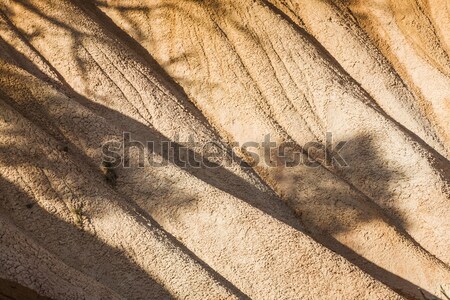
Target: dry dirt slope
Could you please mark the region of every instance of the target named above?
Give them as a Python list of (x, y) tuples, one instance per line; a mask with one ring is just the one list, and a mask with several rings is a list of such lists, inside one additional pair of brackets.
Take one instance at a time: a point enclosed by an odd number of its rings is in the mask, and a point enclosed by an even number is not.
[[(442, 297), (441, 288), (450, 289), (449, 109), (449, 28), (443, 11), (446, 1), (366, 1), (236, 0), (199, 1), (189, 0), (104, 1), (0, 0), (0, 279), (0, 296), (13, 299), (46, 297), (55, 299), (389, 299)], [(139, 151), (132, 151), (127, 159), (132, 168), (120, 166), (112, 171), (101, 167), (103, 143), (122, 140), (123, 132), (130, 132), (134, 141), (154, 141), (153, 155), (160, 160), (164, 153), (159, 146), (170, 140), (187, 141), (189, 136), (202, 144), (213, 142), (232, 154), (232, 142), (260, 141), (268, 133), (275, 142), (288, 142), (300, 148), (311, 141), (325, 142), (326, 133), (331, 131), (335, 142), (348, 141), (341, 153), (350, 167), (344, 168), (326, 165), (319, 152), (310, 154), (319, 166), (271, 167), (262, 163), (249, 169), (236, 162), (215, 168), (184, 167), (178, 160), (160, 167), (139, 167)], [(248, 164), (252, 159), (245, 151), (233, 150)], [(189, 154), (201, 151), (192, 145)]]

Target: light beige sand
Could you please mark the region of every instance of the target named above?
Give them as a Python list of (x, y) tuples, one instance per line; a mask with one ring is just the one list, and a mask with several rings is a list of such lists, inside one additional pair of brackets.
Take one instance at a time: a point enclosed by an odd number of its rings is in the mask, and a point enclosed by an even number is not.
[[(440, 289), (450, 289), (449, 130), (448, 28), (437, 1), (366, 2), (289, 0), (234, 1), (148, 0), (144, 1), (2, 0), (0, 11), (0, 277), (53, 299), (333, 299), (417, 299), (442, 296)], [(230, 142), (260, 141), (269, 133), (276, 142), (292, 142), (300, 147), (311, 141), (323, 141), (327, 132), (333, 132), (334, 142), (349, 141), (341, 152), (350, 167), (270, 167), (260, 164), (248, 170), (235, 163), (215, 169), (168, 166), (138, 168), (138, 151), (131, 151), (131, 168), (117, 167), (117, 184), (110, 186), (100, 168), (102, 144), (109, 140), (121, 141), (123, 131), (131, 132), (134, 140), (143, 142), (193, 138), (200, 143), (214, 142), (231, 152)], [(250, 162), (248, 153), (237, 151), (241, 158)]]

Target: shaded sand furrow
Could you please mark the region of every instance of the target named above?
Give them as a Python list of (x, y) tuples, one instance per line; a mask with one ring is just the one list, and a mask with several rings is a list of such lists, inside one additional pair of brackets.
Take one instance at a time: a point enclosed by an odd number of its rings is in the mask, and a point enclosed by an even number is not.
[[(163, 168), (118, 170), (119, 178), (117, 189), (147, 209), (164, 227), (178, 238), (199, 257), (246, 294), (254, 298), (267, 297), (312, 297), (319, 294), (323, 298), (341, 298), (348, 297), (357, 298), (398, 297), (385, 287), (362, 272), (337, 255), (317, 243), (300, 231), (294, 216), (270, 192), (266, 195), (259, 191), (258, 185), (265, 187), (262, 183), (255, 182), (255, 187), (251, 188), (241, 180), (242, 190), (235, 184), (237, 176), (228, 170), (194, 170), (182, 171), (175, 166), (169, 165)], [(90, 104), (97, 107), (96, 113), (109, 115), (108, 121), (113, 123), (121, 129), (130, 129), (139, 141), (154, 136), (158, 139), (158, 132), (126, 116), (111, 118), (115, 113), (106, 108)], [(195, 121), (182, 114), (179, 119), (180, 124), (169, 123), (161, 117), (157, 126), (165, 135), (178, 129), (183, 132), (195, 124), (197, 136), (208, 135), (207, 128), (201, 133), (200, 122), (189, 124)], [(101, 129), (88, 133), (89, 123), (80, 121), (75, 123), (79, 128), (64, 128), (67, 136), (84, 133), (71, 141), (76, 144), (83, 144), (80, 140), (87, 139), (86, 144), (97, 145), (101, 143), (96, 136), (102, 134)], [(154, 101), (150, 97), (146, 100), (157, 102), (165, 117), (182, 113), (174, 109), (169, 98), (160, 98), (153, 92)], [(67, 82), (73, 80), (64, 68), (59, 68)], [(86, 154), (98, 159), (100, 152), (86, 151)], [(352, 287), (348, 289), (343, 282), (352, 281)], [(120, 138), (121, 132), (115, 132), (116, 138)], [(342, 290), (342, 295), (335, 295), (338, 290)], [(45, 95), (39, 98), (45, 104)], [(330, 280), (321, 280), (322, 276), (326, 276)], [(130, 112), (123, 106), (123, 113)], [(296, 229), (287, 225), (288, 220)], [(56, 113), (58, 109), (46, 109)], [(152, 113), (160, 115), (156, 108)], [(321, 281), (327, 287), (316, 284)], [(121, 107), (109, 104), (114, 108), (121, 109)], [(131, 156), (133, 164), (136, 158)], [(8, 90), (13, 90), (14, 83)], [(54, 99), (52, 105), (58, 104)], [(85, 118), (91, 118), (88, 114)]]
[(448, 150), (445, 146), (445, 132), (436, 132), (432, 116), (427, 116), (412, 93), (403, 82), (402, 78), (396, 73), (391, 64), (381, 53), (367, 35), (358, 25), (347, 11), (329, 1), (270, 1), (274, 5), (289, 16), (297, 25), (305, 27), (338, 62), (370, 95), (385, 112), (429, 144), (444, 156), (448, 156)]
[[(450, 98), (449, 59), (448, 55), (442, 48), (439, 37), (435, 33), (434, 26), (425, 12), (415, 0), (396, 1), (389, 1), (385, 0), (371, 4), (359, 1), (352, 1), (345, 3), (357, 20), (387, 58), (392, 62), (394, 67), (416, 96), (416, 103), (422, 107), (428, 117), (433, 120), (435, 127), (441, 131), (447, 145), (449, 140), (448, 134), (450, 125), (448, 118)], [(448, 20), (442, 23), (444, 34), (448, 35)], [(443, 2), (440, 6), (445, 10), (447, 6)]]
[[(188, 254), (152, 221), (128, 206), (103, 182), (100, 173), (93, 173), (88, 165), (84, 165), (80, 160), (71, 161), (70, 156), (62, 152), (54, 139), (24, 119), (16, 112), (2, 102), (1, 106), (2, 134), (2, 156), (1, 172), (3, 180), (2, 189), (6, 202), (2, 203), (3, 208), (19, 227), (67, 264), (93, 277), (106, 286), (127, 298), (139, 299), (172, 297), (177, 298), (233, 298), (233, 293), (219, 282), (214, 275)], [(126, 279), (121, 275), (124, 270), (130, 275)], [(28, 210), (25, 206), (31, 203), (32, 207)], [(54, 92), (53, 97), (62, 97)]]
[[(18, 226), (67, 265), (83, 273), (126, 298), (244, 298), (399, 299), (386, 285), (404, 295), (420, 299), (419, 287), (427, 296), (438, 295), (440, 286), (449, 281), (448, 254), (444, 246), (449, 244), (448, 161), (437, 152), (446, 155), (445, 138), (435, 125), (440, 121), (422, 106), (403, 83), (397, 62), (387, 61), (343, 9), (327, 2), (301, 3), (274, 1), (183, 1), (6, 1), (1, 4), (0, 40), (2, 113), (1, 157), (0, 172), (6, 197), (2, 206)], [(227, 142), (260, 142), (267, 133), (277, 142), (294, 142), (296, 149), (312, 140), (324, 141), (326, 131), (333, 133), (334, 141), (349, 141), (341, 153), (351, 167), (347, 168), (297, 166), (290, 169), (259, 164), (254, 170), (242, 169), (237, 163), (213, 168), (183, 166), (183, 158), (201, 152), (201, 146), (212, 141), (231, 155)], [(133, 167), (114, 169), (113, 187), (108, 186), (98, 167), (102, 158), (102, 145), (107, 141), (121, 142), (124, 132), (130, 132), (133, 141), (155, 141), (154, 149), (136, 147), (124, 161)], [(181, 160), (155, 167), (137, 167), (143, 157), (161, 161), (164, 141), (187, 141), (189, 137), (200, 143), (200, 147), (190, 145)], [(355, 47), (357, 55), (349, 57), (344, 48)], [(340, 42), (330, 39), (335, 25)], [(46, 295), (65, 292), (52, 286)], [(442, 63), (442, 55), (426, 62)], [(392, 72), (392, 62), (399, 75)]]
[[(438, 207), (447, 207), (446, 185), (441, 176), (428, 161), (429, 150), (417, 144), (410, 135), (380, 113), (364, 105), (372, 100), (354, 84), (348, 83), (345, 74), (339, 74), (339, 70), (317, 72), (326, 66), (318, 54), (312, 54), (313, 62), (304, 54), (300, 57), (296, 54), (315, 50), (308, 44), (303, 51), (294, 47), (295, 33), (290, 41), (285, 33), (282, 37), (292, 44), (283, 46), (296, 58), (298, 69), (308, 70), (308, 66), (319, 64), (313, 71), (331, 79), (318, 79), (309, 71), (309, 82), (299, 82), (297, 87), (301, 85), (312, 91), (310, 96), (316, 103), (317, 116), (321, 117), (339, 140), (348, 140), (350, 148), (345, 154), (352, 159), (350, 170), (336, 173), (357, 188), (384, 208), (400, 227), (400, 231), (406, 230), (433, 254), (437, 253), (445, 259), (446, 251), (440, 246), (445, 244), (446, 234), (436, 224), (446, 224), (448, 209), (442, 210)], [(271, 85), (270, 74), (261, 69), (240, 71), (246, 55), (249, 63), (244, 65), (247, 69), (253, 67), (249, 60), (255, 57), (251, 41), (244, 43), (245, 35), (240, 33), (246, 29), (249, 36), (263, 26), (233, 29), (232, 21), (236, 24), (252, 24), (247, 18), (241, 21), (234, 11), (246, 11), (249, 15), (255, 8), (216, 9), (219, 20), (209, 21), (213, 12), (191, 3), (174, 3), (158, 6), (155, 0), (144, 13), (125, 12), (126, 17), (149, 27), (141, 27), (142, 32), (149, 32), (149, 41), (142, 33), (140, 42), (151, 52), (174, 78), (179, 78), (180, 83), (191, 97), (215, 125), (227, 136), (239, 141), (260, 141), (263, 133), (271, 133), (274, 139), (282, 140), (285, 134), (277, 132), (277, 128), (263, 127), (259, 124), (270, 124), (269, 118), (273, 113), (261, 113), (248, 103), (257, 103), (261, 95), (251, 92)], [(304, 217), (318, 227), (329, 231), (345, 244), (394, 273), (399, 274), (422, 286), (427, 286), (435, 292), (439, 289), (439, 282), (448, 278), (448, 269), (439, 262), (415, 245), (414, 241), (398, 242), (405, 239), (379, 219), (379, 212), (372, 212), (363, 206), (360, 210), (351, 207), (360, 206), (361, 197), (338, 179), (324, 171), (301, 167), (293, 170), (269, 169), (268, 181), (277, 183), (276, 189), (285, 195), (286, 200), (299, 211), (304, 213)], [(203, 32), (202, 49), (198, 56), (192, 52), (196, 48), (195, 44), (183, 46), (191, 51), (189, 63), (173, 59), (176, 63), (170, 65), (165, 62), (182, 55), (172, 49), (184, 50), (170, 45), (189, 44), (190, 38), (184, 38), (193, 28)], [(415, 257), (425, 256), (424, 265), (434, 265), (440, 274), (435, 278), (424, 279), (420, 270), (425, 267), (416, 268), (415, 263), (396, 263), (405, 256), (396, 247), (415, 252)], [(375, 246), (380, 244), (378, 230), (391, 233), (384, 236), (382, 245), (392, 256), (379, 256)], [(211, 81), (211, 78), (221, 78), (221, 86), (209, 90), (195, 82)], [(112, 8), (104, 10), (119, 24), (126, 23), (127, 19)], [(301, 137), (301, 128), (297, 128), (294, 138), (302, 144), (309, 141)], [(425, 202), (429, 192), (436, 193), (436, 203)], [(429, 178), (433, 178), (439, 188), (428, 190)], [(270, 26), (279, 29), (281, 25), (277, 26), (276, 18), (271, 18)], [(281, 115), (290, 119), (297, 114), (290, 111)], [(323, 90), (325, 85), (329, 93), (322, 97), (317, 92)], [(202, 59), (208, 59), (209, 68), (204, 70)], [(401, 195), (402, 186), (408, 186), (408, 194)], [(446, 163), (438, 154), (436, 160), (441, 160), (441, 169)], [(328, 98), (332, 99), (324, 104), (317, 101)], [(365, 220), (374, 219), (373, 224), (364, 224)], [(336, 220), (344, 229), (336, 230)], [(263, 32), (266, 41), (270, 28)], [(361, 161), (356, 161), (357, 153), (362, 155)], [(380, 153), (388, 153), (386, 162)], [(422, 178), (418, 169), (427, 173)], [(392, 137), (387, 138), (386, 133), (392, 131)], [(234, 55), (232, 51), (240, 52), (238, 58)], [(411, 265), (411, 270), (405, 270), (405, 265)], [(348, 217), (340, 217), (348, 210)], [(259, 79), (258, 87), (252, 82)], [(120, 2), (110, 2), (111, 7)], [(265, 15), (258, 10), (257, 16)], [(416, 289), (413, 294), (421, 296)], [(300, 58), (309, 63), (300, 63)], [(321, 178), (322, 183), (317, 183), (317, 178)], [(362, 178), (369, 179), (360, 184)], [(278, 35), (271, 33), (275, 40)], [(300, 79), (306, 76), (293, 76)], [(336, 209), (336, 203), (342, 208)], [(149, 22), (154, 17), (155, 23)], [(292, 34), (292, 29), (285, 29)], [(203, 54), (208, 49), (210, 54)], [(420, 161), (420, 168), (415, 164)], [(398, 140), (407, 141), (402, 144)], [(272, 96), (281, 101), (280, 97)], [(431, 242), (433, 234), (435, 241)], [(223, 28), (217, 29), (222, 24)]]
[[(10, 281), (17, 282), (32, 289), (40, 294), (45, 295), (53, 299), (125, 299), (98, 283), (95, 279), (84, 274), (68, 266), (41, 246), (36, 243), (28, 237), (19, 229), (11, 223), (3, 212), (0, 218), (0, 250), (2, 254), (0, 256), (0, 270), (3, 279), (9, 279)], [(12, 184), (1, 179), (0, 191)], [(5, 197), (5, 192), (1, 197)]]

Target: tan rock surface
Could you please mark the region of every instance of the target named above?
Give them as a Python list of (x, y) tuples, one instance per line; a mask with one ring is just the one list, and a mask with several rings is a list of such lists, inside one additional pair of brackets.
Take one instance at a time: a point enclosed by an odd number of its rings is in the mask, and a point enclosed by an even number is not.
[[(320, 1), (193, 1), (189, 0), (105, 1), (2, 0), (0, 7), (0, 245), (0, 277), (53, 299), (169, 299), (388, 299), (442, 297), (441, 288), (450, 288), (450, 237), (448, 108), (448, 55), (445, 19), (432, 1), (367, 4), (356, 2)], [(184, 166), (180, 160), (158, 167), (138, 167), (142, 157), (134, 148), (124, 165), (112, 170), (102, 164), (102, 145), (109, 141), (121, 142), (124, 132), (129, 132), (134, 142), (154, 141), (156, 148), (148, 149), (159, 161), (166, 153), (159, 146), (169, 141), (181, 143), (191, 138), (203, 145), (213, 142), (251, 164), (249, 153), (233, 149), (232, 142), (261, 142), (268, 133), (275, 142), (290, 142), (299, 148), (314, 140), (324, 144), (327, 131), (333, 134), (334, 143), (348, 141), (341, 152), (349, 167), (328, 166), (319, 153), (311, 154), (319, 166), (272, 167), (262, 162), (252, 169), (235, 163), (213, 168)], [(187, 155), (201, 152), (201, 148), (188, 145)]]

